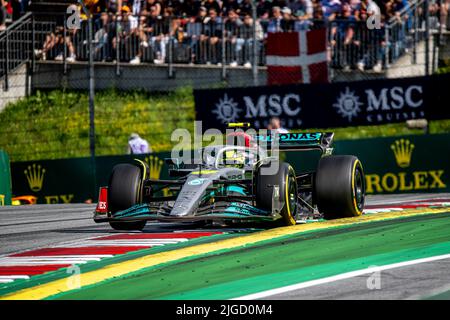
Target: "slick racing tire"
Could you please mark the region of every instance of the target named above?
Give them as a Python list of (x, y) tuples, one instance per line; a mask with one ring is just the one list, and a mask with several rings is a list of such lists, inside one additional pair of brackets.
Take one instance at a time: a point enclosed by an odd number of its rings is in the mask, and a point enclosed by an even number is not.
[[(140, 168), (131, 164), (119, 164), (114, 167), (109, 181), (108, 190), (108, 204), (112, 214), (118, 211), (127, 209), (140, 202), (142, 194), (142, 174)], [(145, 227), (146, 221), (132, 221), (128, 222), (118, 221), (110, 221), (110, 226), (116, 230), (141, 230)]]
[(273, 186), (279, 186), (279, 200), (281, 204), (284, 204), (280, 212), (282, 218), (278, 221), (280, 225), (288, 226), (296, 224), (295, 216), (297, 208), (297, 198), (298, 192), (295, 171), (288, 163), (280, 162), (278, 170), (275, 174), (268, 175), (262, 174), (261, 169), (270, 167), (270, 163), (262, 164), (257, 170), (255, 174), (255, 187), (256, 203), (257, 207), (265, 210), (272, 211), (273, 201)]
[(364, 208), (365, 192), (365, 184), (363, 168), (360, 161), (355, 156), (341, 155), (335, 156), (327, 156), (320, 159), (316, 173), (314, 183), (314, 198), (318, 208), (319, 212), (323, 214), (325, 219), (331, 219), (360, 216)]

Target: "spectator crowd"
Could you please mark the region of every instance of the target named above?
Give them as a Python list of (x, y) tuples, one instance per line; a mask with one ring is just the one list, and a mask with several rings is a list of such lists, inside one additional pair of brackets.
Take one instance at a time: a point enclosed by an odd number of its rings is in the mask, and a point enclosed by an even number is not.
[[(414, 0), (255, 0), (255, 12), (253, 12), (253, 0), (86, 0), (85, 4), (93, 17), (95, 54), (95, 59), (99, 61), (119, 61), (134, 64), (145, 62), (160, 64), (167, 62), (169, 49), (174, 63), (211, 64), (227, 63), (232, 67), (239, 65), (250, 67), (254, 61), (253, 46), (257, 46), (259, 64), (264, 64), (264, 47), (267, 34), (271, 32), (286, 32), (312, 29), (327, 26), (329, 30), (329, 37), (332, 55), (332, 63), (343, 68), (356, 67), (362, 71), (369, 65), (377, 70), (381, 69), (386, 47), (394, 44), (388, 44), (384, 38), (384, 27), (386, 22), (398, 21), (402, 29), (398, 36), (407, 37), (404, 26), (410, 23), (411, 14), (409, 6)], [(60, 25), (53, 32), (47, 35), (43, 47), (35, 53), (42, 59), (63, 59), (63, 52), (67, 52), (66, 57), (68, 62), (87, 59), (87, 19), (81, 8), (74, 5), (74, 9), (79, 10), (82, 20), (80, 29), (66, 30)], [(429, 4), (430, 14), (439, 17), (437, 23), (442, 28), (446, 29), (450, 0), (432, 0), (424, 2)], [(378, 30), (368, 30), (366, 20), (375, 15), (379, 24)]]

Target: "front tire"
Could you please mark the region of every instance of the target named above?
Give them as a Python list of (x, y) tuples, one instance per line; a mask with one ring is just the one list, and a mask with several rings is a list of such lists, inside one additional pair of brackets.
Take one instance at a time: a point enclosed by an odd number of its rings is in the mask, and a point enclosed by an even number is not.
[(284, 205), (280, 212), (282, 217), (279, 221), (281, 225), (288, 226), (296, 224), (295, 216), (297, 208), (297, 200), (298, 192), (295, 171), (288, 163), (280, 162), (279, 165), (278, 171), (274, 174), (269, 175), (261, 173), (261, 169), (270, 167), (271, 163), (269, 162), (260, 166), (256, 172), (255, 177), (255, 187), (256, 203), (257, 207), (265, 210), (272, 211), (273, 186), (278, 184), (280, 193), (279, 201), (284, 204)]
[[(115, 212), (127, 209), (142, 201), (142, 173), (139, 167), (131, 164), (119, 164), (114, 167), (109, 181), (108, 190), (108, 204), (113, 216)], [(119, 221), (110, 221), (110, 226), (116, 230), (123, 230), (127, 231), (134, 230), (141, 230), (145, 227), (146, 221), (133, 221), (127, 222)]]
[(325, 219), (331, 219), (360, 216), (364, 208), (365, 190), (364, 172), (360, 161), (355, 156), (339, 155), (337, 156), (327, 156), (320, 159), (315, 177), (314, 186), (314, 197), (318, 207), (319, 212), (323, 214)]

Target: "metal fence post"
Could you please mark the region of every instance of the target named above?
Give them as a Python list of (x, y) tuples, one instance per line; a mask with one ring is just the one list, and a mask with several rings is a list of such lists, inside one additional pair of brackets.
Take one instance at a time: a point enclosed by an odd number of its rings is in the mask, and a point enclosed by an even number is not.
[(254, 86), (258, 86), (258, 55), (257, 34), (256, 28), (257, 24), (257, 10), (255, 0), (253, 0), (252, 3), (252, 9), (253, 29), (253, 50), (252, 55), (253, 53), (252, 70), (253, 82)]
[(436, 72), (436, 66), (437, 68), (436, 61), (437, 63), (438, 46), (437, 48), (438, 44), (439, 40), (438, 41), (439, 35), (440, 34), (433, 34), (432, 37), (432, 59), (431, 72), (432, 74)]
[(31, 65), (30, 61), (27, 61), (26, 64), (25, 82), (25, 96), (28, 97), (30, 96), (30, 73)]
[(115, 20), (115, 27), (116, 41), (115, 46), (116, 44), (116, 76), (120, 76), (120, 51), (119, 53), (120, 47), (119, 26), (119, 22), (118, 20), (119, 16), (117, 15), (116, 15)]
[(94, 102), (95, 94), (94, 71), (94, 57), (92, 35), (93, 37), (93, 26), (92, 15), (89, 15), (88, 27), (89, 39), (89, 110), (90, 128), (89, 132), (90, 142), (90, 149), (92, 165), (92, 170), (94, 185), (93, 196), (95, 196), (96, 191), (96, 174), (95, 151), (95, 107)]
[(429, 6), (427, 1), (425, 1), (424, 4), (425, 28), (425, 61), (425, 75), (429, 76), (429, 59), (430, 57), (429, 50), (430, 52), (429, 43), (430, 32), (429, 27), (430, 29), (429, 20)]
[(222, 68), (222, 72), (221, 76), (222, 80), (226, 80), (227, 76), (226, 63), (226, 45), (225, 32), (226, 34), (225, 25), (225, 19), (223, 19), (221, 24), (222, 38), (222, 42), (221, 58)]
[(419, 27), (418, 18), (418, 14), (417, 5), (415, 5), (414, 10), (414, 26), (413, 45), (412, 63), (417, 65), (417, 52), (418, 34), (418, 25)]
[(385, 58), (384, 56), (385, 61), (384, 61), (386, 69), (387, 68), (389, 68), (389, 62), (390, 48), (391, 44), (390, 41), (389, 29), (390, 29), (389, 25), (386, 25), (385, 23), (385, 35), (386, 47)]
[(4, 62), (5, 64), (4, 68), (5, 72), (5, 87), (4, 85), (5, 91), (7, 91), (9, 90), (9, 80), (8, 76), (9, 62), (9, 33), (7, 28), (5, 31), (5, 58)]
[(172, 24), (172, 20), (169, 20), (169, 37), (168, 48), (169, 52), (168, 53), (168, 78), (170, 79), (174, 78), (173, 65), (173, 53), (174, 47), (173, 42), (174, 40), (172, 36), (173, 28)]
[(31, 17), (31, 26), (32, 30), (31, 48), (31, 76), (34, 72), (35, 68), (35, 56), (34, 52), (35, 48), (35, 34), (36, 36), (35, 29), (35, 21), (34, 14), (32, 14)]
[(66, 41), (67, 35), (67, 28), (66, 24), (67, 18), (66, 13), (64, 13), (63, 34), (64, 39), (63, 42), (63, 49), (64, 47), (63, 54), (63, 74), (66, 75), (67, 71), (67, 45)]

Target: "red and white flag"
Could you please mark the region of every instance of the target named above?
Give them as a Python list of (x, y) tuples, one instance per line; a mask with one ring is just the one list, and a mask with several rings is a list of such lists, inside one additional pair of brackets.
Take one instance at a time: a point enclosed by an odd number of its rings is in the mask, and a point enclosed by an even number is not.
[(268, 84), (316, 83), (328, 83), (327, 49), (326, 44), (326, 29), (317, 29), (317, 30), (294, 32), (269, 33), (268, 35), (266, 59), (268, 68)]

